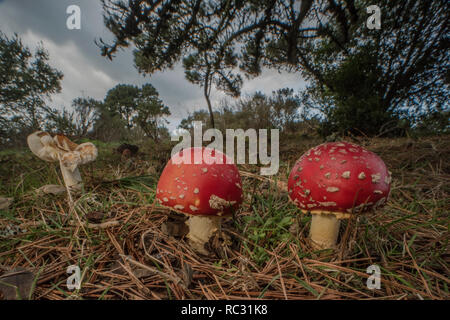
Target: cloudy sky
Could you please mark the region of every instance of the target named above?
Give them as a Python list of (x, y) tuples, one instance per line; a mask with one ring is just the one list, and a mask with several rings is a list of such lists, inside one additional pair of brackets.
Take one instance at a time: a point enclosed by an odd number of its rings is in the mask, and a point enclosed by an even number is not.
[[(172, 114), (169, 118), (169, 129), (174, 130), (182, 119), (187, 116), (188, 112), (206, 108), (201, 88), (193, 85), (185, 80), (183, 71), (180, 65), (171, 70), (145, 77), (137, 72), (134, 66), (131, 49), (122, 51), (111, 61), (101, 56), (99, 48), (95, 45), (94, 41), (100, 38), (107, 40), (113, 39), (108, 30), (104, 27), (100, 0), (0, 0), (0, 30), (9, 37), (17, 33), (25, 45), (32, 49), (41, 42), (50, 55), (50, 64), (65, 74), (62, 83), (62, 92), (53, 96), (50, 103), (55, 107), (70, 106), (72, 99), (81, 96), (87, 96), (102, 100), (109, 89), (120, 83), (140, 85), (149, 82), (157, 89), (164, 103), (169, 107)], [(289, 87), (297, 90), (303, 87), (304, 83), (299, 74), (279, 73), (274, 70), (265, 70), (261, 76), (255, 79), (246, 81), (242, 91), (243, 95), (248, 95), (258, 91), (268, 94), (280, 88)], [(69, 30), (66, 26), (66, 21), (70, 15), (65, 11), (69, 5), (78, 5), (81, 10), (81, 30)], [(225, 97), (222, 93), (213, 91), (212, 96), (213, 103), (217, 105)]]

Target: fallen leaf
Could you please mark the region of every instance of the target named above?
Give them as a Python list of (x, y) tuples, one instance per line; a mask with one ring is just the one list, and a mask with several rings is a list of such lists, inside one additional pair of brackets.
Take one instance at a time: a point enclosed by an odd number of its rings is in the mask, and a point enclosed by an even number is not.
[(105, 213), (101, 211), (93, 211), (86, 214), (86, 218), (89, 222), (98, 223), (102, 222), (103, 219), (105, 215)]
[(17, 268), (0, 276), (0, 291), (3, 295), (5, 300), (29, 299), (30, 294), (35, 276), (32, 272), (22, 268)]
[(13, 200), (13, 198), (8, 198), (0, 197), (0, 210), (4, 210), (8, 209), (11, 204), (12, 204)]
[(44, 194), (50, 194), (57, 195), (64, 194), (66, 191), (66, 187), (59, 185), (45, 185), (36, 190), (37, 193)]
[(183, 222), (177, 221), (165, 221), (161, 226), (161, 230), (164, 234), (175, 237), (182, 237), (188, 233), (189, 229), (187, 225)]
[(184, 216), (172, 214), (173, 215), (170, 215), (166, 221), (162, 223), (161, 227), (161, 231), (165, 234), (169, 236), (178, 237), (182, 237), (186, 235), (189, 231), (189, 229), (185, 222), (186, 221), (186, 217)]

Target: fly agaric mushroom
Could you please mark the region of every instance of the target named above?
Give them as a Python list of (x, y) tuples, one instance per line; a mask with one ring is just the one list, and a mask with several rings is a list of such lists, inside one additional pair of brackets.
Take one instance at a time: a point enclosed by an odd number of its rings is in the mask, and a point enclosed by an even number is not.
[(58, 134), (53, 137), (48, 132), (38, 131), (28, 136), (27, 141), (29, 147), (32, 152), (41, 159), (50, 162), (59, 162), (61, 170), (66, 187), (73, 191), (81, 190), (82, 186), (82, 179), (79, 171), (78, 166), (84, 164), (94, 161), (97, 157), (97, 148), (90, 142), (80, 144), (76, 144), (71, 141), (64, 135)]
[[(194, 250), (203, 254), (209, 254), (204, 246), (216, 232), (220, 232), (222, 218), (231, 214), (242, 202), (242, 186), (240, 174), (235, 164), (231, 162), (229, 157), (217, 150), (206, 148), (196, 148), (183, 149), (171, 158), (165, 167), (161, 175), (157, 186), (156, 197), (162, 205), (188, 216), (187, 224), (189, 228), (187, 237)], [(197, 164), (195, 159), (201, 159)], [(179, 161), (183, 159), (188, 161)]]
[(390, 191), (391, 175), (382, 159), (375, 154), (355, 144), (344, 142), (332, 142), (316, 146), (308, 151), (299, 158), (291, 171), (288, 182), (288, 190), (291, 200), (304, 212), (311, 212), (312, 218), (310, 236), (314, 248), (318, 249), (335, 248), (341, 219), (348, 219), (351, 215), (361, 213), (372, 208), (377, 208), (385, 204)]

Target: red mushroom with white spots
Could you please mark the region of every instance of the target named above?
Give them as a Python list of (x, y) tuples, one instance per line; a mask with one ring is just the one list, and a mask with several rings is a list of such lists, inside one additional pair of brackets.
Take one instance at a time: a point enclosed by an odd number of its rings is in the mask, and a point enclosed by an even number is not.
[(382, 159), (372, 152), (360, 146), (346, 142), (334, 142), (332, 143), (324, 143), (309, 150), (298, 159), (289, 176), (288, 189), (291, 200), (304, 212), (310, 212), (312, 216), (310, 235), (313, 247), (318, 249), (335, 248), (341, 219), (348, 219), (352, 215), (374, 208), (378, 208), (386, 203), (390, 190), (391, 175)]
[[(189, 216), (187, 223), (189, 230), (187, 237), (194, 250), (203, 254), (208, 253), (204, 246), (216, 231), (220, 231), (221, 221), (223, 217), (231, 215), (242, 202), (242, 183), (238, 169), (227, 156), (220, 151), (208, 148), (190, 148), (182, 150), (170, 159), (162, 172), (157, 186), (156, 197), (162, 205)], [(175, 159), (189, 159), (182, 162)], [(195, 159), (202, 159), (196, 162)]]

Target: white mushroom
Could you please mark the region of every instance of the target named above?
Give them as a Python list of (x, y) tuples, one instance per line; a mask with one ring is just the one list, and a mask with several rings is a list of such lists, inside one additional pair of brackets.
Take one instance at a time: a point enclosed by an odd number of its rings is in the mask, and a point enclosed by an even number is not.
[(79, 171), (78, 166), (84, 164), (94, 161), (97, 157), (98, 152), (96, 146), (89, 142), (80, 144), (76, 144), (69, 140), (66, 136), (59, 134), (52, 138), (52, 137), (48, 132), (38, 131), (28, 136), (27, 141), (29, 147), (32, 152), (41, 159), (50, 162), (59, 162), (65, 185), (71, 190), (82, 190), (82, 179)]

